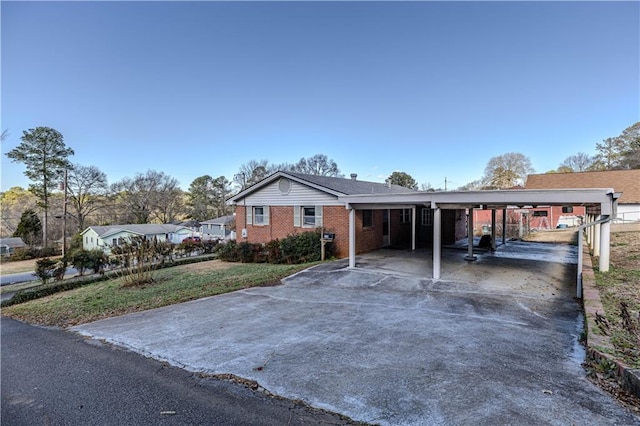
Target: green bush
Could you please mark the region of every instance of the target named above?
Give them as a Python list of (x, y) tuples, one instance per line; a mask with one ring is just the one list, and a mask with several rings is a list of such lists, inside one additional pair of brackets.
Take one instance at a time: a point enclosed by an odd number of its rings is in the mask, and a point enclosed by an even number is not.
[[(267, 262), (277, 264), (281, 263), (292, 264), (297, 264), (318, 261), (321, 259), (321, 230), (317, 230), (291, 235), (281, 240), (273, 240), (265, 244), (243, 242), (239, 243), (232, 241), (218, 245), (217, 251), (218, 257), (222, 260), (232, 262), (254, 263)], [(333, 255), (331, 243), (325, 244), (325, 257), (328, 258)]]
[(47, 258), (37, 259), (36, 264), (35, 275), (41, 280), (43, 284), (46, 284), (49, 279), (53, 277), (57, 264), (57, 261)]

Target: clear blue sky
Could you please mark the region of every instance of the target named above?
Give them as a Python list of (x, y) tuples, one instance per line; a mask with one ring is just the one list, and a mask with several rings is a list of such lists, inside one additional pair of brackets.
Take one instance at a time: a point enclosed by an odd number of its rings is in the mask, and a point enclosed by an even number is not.
[(2, 128), (11, 134), (2, 145), (2, 190), (29, 184), (23, 164), (11, 163), (5, 154), (20, 143), (21, 131), (39, 126), (53, 127), (64, 135), (66, 145), (76, 150), (72, 162), (96, 166), (106, 173), (110, 183), (154, 168), (176, 178), (185, 190), (195, 178), (204, 175), (232, 177), (244, 162), (265, 159), (272, 163), (292, 163), (320, 152), (335, 160), (343, 174), (357, 173), (360, 179), (381, 182), (395, 170), (407, 172), (419, 182), (454, 188), (481, 177), (489, 158), (508, 152), (521, 152), (529, 157), (538, 173), (554, 169), (568, 156), (580, 152), (595, 153), (595, 144), (640, 120), (640, 2), (188, 2), (1, 2)]

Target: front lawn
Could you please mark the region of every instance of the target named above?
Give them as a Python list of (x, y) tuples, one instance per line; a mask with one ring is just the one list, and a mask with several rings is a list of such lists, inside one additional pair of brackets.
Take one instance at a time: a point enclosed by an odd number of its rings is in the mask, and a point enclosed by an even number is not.
[(120, 278), (104, 281), (66, 292), (8, 307), (2, 309), (2, 315), (35, 324), (66, 327), (110, 317), (159, 307), (229, 292), (244, 288), (275, 284), (285, 277), (316, 264), (289, 265), (273, 264), (229, 263), (215, 260), (158, 270), (155, 274), (155, 283), (136, 287), (123, 287)]

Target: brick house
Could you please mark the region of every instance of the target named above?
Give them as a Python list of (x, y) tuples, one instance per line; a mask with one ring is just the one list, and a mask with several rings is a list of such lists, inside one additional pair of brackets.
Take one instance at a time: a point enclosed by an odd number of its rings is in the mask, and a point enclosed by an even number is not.
[[(558, 189), (581, 188), (611, 188), (622, 194), (618, 200), (617, 213), (614, 219), (617, 222), (631, 222), (640, 221), (640, 168), (630, 170), (616, 170), (585, 172), (561, 173), (533, 174), (528, 176), (525, 187), (527, 189)], [(581, 207), (574, 205), (574, 210)]]
[[(357, 180), (357, 175), (352, 174), (350, 179), (279, 171), (230, 198), (229, 203), (235, 206), (237, 241), (264, 243), (316, 228), (335, 234), (334, 253), (337, 258), (347, 257), (349, 248), (349, 213), (338, 197), (359, 194), (377, 195), (402, 194), (412, 194), (418, 191), (395, 185)], [(425, 206), (407, 205), (402, 208), (384, 208), (372, 205), (370, 209), (361, 209), (355, 212), (356, 252), (361, 253), (387, 247), (412, 247), (412, 226), (414, 214), (418, 225), (415, 233), (417, 246), (427, 246), (433, 239), (432, 210)], [(444, 243), (452, 243), (466, 234), (463, 213), (451, 211), (443, 216), (442, 239)]]

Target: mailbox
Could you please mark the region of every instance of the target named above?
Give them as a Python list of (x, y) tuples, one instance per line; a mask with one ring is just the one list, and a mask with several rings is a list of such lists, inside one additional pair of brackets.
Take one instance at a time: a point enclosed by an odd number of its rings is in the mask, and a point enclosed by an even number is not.
[(335, 234), (333, 233), (323, 233), (322, 235), (322, 239), (326, 241), (333, 241), (335, 237)]

